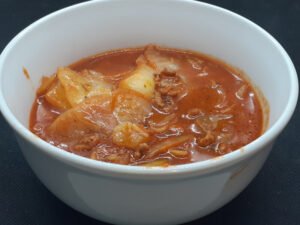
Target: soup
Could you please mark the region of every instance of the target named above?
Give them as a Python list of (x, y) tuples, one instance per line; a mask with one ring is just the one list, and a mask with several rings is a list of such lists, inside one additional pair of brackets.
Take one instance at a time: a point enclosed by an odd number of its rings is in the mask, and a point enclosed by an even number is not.
[(144, 47), (123, 49), (101, 53), (81, 60), (65, 68), (58, 68), (56, 73), (48, 77), (43, 77), (30, 115), (30, 130), (45, 141), (60, 148), (78, 155), (101, 161), (128, 165), (165, 166), (190, 163), (205, 160), (229, 153), (249, 143), (259, 137), (263, 131), (263, 111), (258, 97), (252, 85), (236, 70), (215, 59), (203, 55), (199, 53), (177, 49), (165, 48), (153, 45), (149, 45)]

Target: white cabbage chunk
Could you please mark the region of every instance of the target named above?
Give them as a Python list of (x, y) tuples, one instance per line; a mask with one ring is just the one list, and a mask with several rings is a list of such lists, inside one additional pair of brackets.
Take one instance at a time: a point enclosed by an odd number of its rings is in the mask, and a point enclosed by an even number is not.
[(155, 87), (154, 76), (154, 72), (153, 68), (146, 64), (146, 60), (145, 60), (144, 56), (140, 56), (137, 60), (137, 67), (135, 71), (133, 71), (131, 75), (127, 78), (121, 81), (119, 85), (119, 88), (123, 88), (132, 90), (138, 92), (143, 95), (147, 98), (151, 99), (153, 96)]
[(179, 66), (177, 62), (176, 62), (174, 58), (162, 55), (159, 51), (155, 50), (158, 48), (156, 46), (150, 45), (151, 46), (147, 46), (146, 51), (145, 49), (144, 55), (149, 64), (155, 69), (158, 74), (163, 73), (161, 72), (173, 73), (177, 72), (179, 70)]
[(66, 97), (65, 90), (61, 83), (59, 82), (58, 81), (55, 85), (49, 88), (47, 93), (45, 95), (46, 100), (51, 104), (56, 107), (63, 110), (67, 110), (67, 109), (71, 108), (71, 106), (67, 98)]
[(115, 118), (111, 112), (111, 96), (105, 95), (101, 95), (97, 96), (94, 96), (76, 107), (70, 109), (60, 115), (49, 127), (47, 131), (52, 136), (62, 137), (66, 140), (73, 140), (81, 137), (87, 134), (94, 133), (98, 133), (102, 136), (109, 136), (112, 134), (114, 127), (118, 124)]
[(138, 123), (142, 123), (146, 117), (150, 114), (152, 109), (151, 104), (151, 102), (146, 100), (145, 98), (138, 93), (130, 90), (123, 89), (119, 89), (114, 93), (113, 100), (113, 113), (116, 118), (119, 122), (119, 123), (126, 122)]
[(146, 129), (141, 126), (142, 125), (132, 123), (130, 122), (124, 122), (126, 123), (122, 123), (115, 127), (113, 134), (113, 143), (120, 147), (124, 147), (137, 150), (139, 149), (140, 144), (144, 143), (148, 141), (150, 136), (149, 135)]
[(72, 107), (74, 107), (78, 105), (86, 99), (94, 95), (105, 94), (111, 94), (112, 85), (104, 81), (102, 77), (93, 75), (93, 74), (82, 76), (77, 72), (69, 68), (58, 68), (57, 75), (58, 78), (65, 90), (66, 97)]

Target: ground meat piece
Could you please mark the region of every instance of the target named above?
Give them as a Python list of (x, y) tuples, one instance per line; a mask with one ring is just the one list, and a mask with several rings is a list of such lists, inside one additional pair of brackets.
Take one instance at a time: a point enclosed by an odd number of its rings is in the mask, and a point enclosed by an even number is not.
[(160, 88), (160, 94), (164, 95), (168, 95), (168, 93), (171, 89), (173, 87), (167, 86)]
[(160, 92), (156, 91), (155, 90), (154, 95), (153, 101), (156, 106), (161, 107), (161, 108), (165, 106), (165, 104), (162, 99)]
[(134, 158), (136, 159), (140, 159), (144, 154), (146, 152), (149, 150), (149, 145), (146, 143), (141, 143), (138, 147), (136, 151), (134, 153)]
[(166, 112), (164, 113), (169, 113), (173, 111), (174, 107), (174, 103), (173, 99), (168, 96), (162, 96), (160, 92), (156, 91), (154, 93), (153, 103), (154, 107), (155, 107), (161, 111)]
[(175, 97), (179, 95), (182, 91), (182, 87), (180, 86), (174, 86), (176, 87), (168, 86), (164, 86), (166, 87), (161, 87), (160, 89), (160, 93), (163, 95)]
[(172, 96), (173, 97), (174, 95), (174, 97), (179, 95), (182, 91), (182, 88), (179, 86), (175, 87), (171, 87), (168, 92), (167, 95)]
[(134, 157), (137, 159), (141, 158), (142, 156), (141, 152), (137, 151), (134, 152)]
[(138, 150), (141, 151), (145, 151), (149, 150), (149, 145), (146, 143), (142, 143), (138, 146)]
[(179, 76), (175, 73), (165, 73), (165, 72), (160, 74), (156, 74), (154, 78), (155, 82), (155, 89), (153, 101), (153, 105), (159, 110), (166, 113), (169, 113), (177, 109), (176, 104), (179, 99), (183, 96), (187, 89), (185, 84), (181, 77)]
[(159, 74), (154, 74), (154, 80), (156, 84), (160, 81), (160, 77)]
[(86, 151), (90, 150), (97, 145), (100, 141), (100, 135), (96, 134), (92, 134), (94, 135), (89, 135), (82, 138), (79, 142), (79, 143), (74, 146), (74, 150), (79, 151)]
[(93, 151), (90, 156), (90, 158), (101, 161), (122, 164), (129, 164), (135, 161), (141, 157), (141, 155), (135, 154), (135, 152), (129, 149), (123, 148), (118, 148), (106, 145), (100, 145), (102, 146), (97, 146), (97, 148), (93, 150)]
[(167, 95), (164, 99), (164, 100), (166, 103), (166, 104), (170, 105), (174, 105), (175, 103), (174, 99), (170, 96)]
[(185, 84), (179, 76), (175, 74), (169, 75), (171, 74), (167, 74), (163, 73), (165, 74), (160, 74), (159, 77), (161, 79), (156, 80), (156, 84), (159, 91), (164, 95), (170, 95), (171, 92), (180, 94), (179, 93), (183, 91), (184, 91), (185, 87), (184, 86)]
[(231, 152), (232, 151), (229, 146), (224, 143), (221, 143), (219, 144), (217, 149), (218, 153), (222, 154), (226, 154)]
[(222, 154), (225, 154), (227, 148), (225, 144), (222, 143), (218, 145), (218, 152)]
[(211, 132), (209, 130), (203, 138), (197, 138), (197, 140), (196, 140), (198, 145), (202, 147), (205, 147), (214, 143), (216, 139), (215, 135)]

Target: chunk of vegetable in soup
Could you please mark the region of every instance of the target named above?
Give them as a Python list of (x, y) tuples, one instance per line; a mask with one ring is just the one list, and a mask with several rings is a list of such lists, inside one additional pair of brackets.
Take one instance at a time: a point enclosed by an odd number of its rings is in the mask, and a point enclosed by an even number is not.
[(32, 108), (30, 120), (30, 130), (44, 140), (64, 150), (86, 157), (102, 161), (121, 164), (152, 166), (163, 166), (183, 164), (204, 160), (231, 152), (245, 145), (259, 137), (262, 133), (263, 125), (263, 114), (259, 100), (251, 84), (233, 69), (216, 60), (194, 52), (166, 48), (150, 45), (142, 48), (124, 49), (108, 52), (80, 60), (67, 68), (58, 68), (57, 72), (49, 77), (43, 77), (41, 86), (37, 93), (37, 97)]

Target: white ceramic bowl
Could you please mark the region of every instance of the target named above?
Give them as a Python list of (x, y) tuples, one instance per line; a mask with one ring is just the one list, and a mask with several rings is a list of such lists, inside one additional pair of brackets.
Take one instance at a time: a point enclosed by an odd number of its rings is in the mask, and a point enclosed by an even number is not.
[[(296, 72), (290, 58), (278, 42), (262, 29), (245, 18), (226, 10), (208, 4), (181, 0), (150, 1), (132, 0), (102, 0), (82, 3), (53, 13), (37, 21), (18, 34), (5, 48), (0, 58), (0, 104), (2, 113), (15, 132), (18, 141), (26, 159), (33, 170), (49, 190), (68, 205), (85, 214), (100, 220), (120, 224), (171, 224), (184, 222), (201, 217), (217, 209), (229, 201), (242, 191), (258, 172), (266, 159), (276, 138), (287, 124), (294, 110), (298, 94), (298, 84)], [(261, 137), (241, 149), (217, 159), (166, 168), (147, 168), (118, 165), (95, 161), (72, 154), (54, 147), (33, 135), (28, 129), (29, 114), (41, 76), (53, 74), (58, 66), (66, 66), (77, 60), (106, 50), (145, 45), (149, 43), (194, 50), (212, 55), (244, 70), (256, 85), (261, 88), (270, 105), (270, 117), (268, 129)], [(30, 80), (26, 79), (21, 68), (26, 67), (31, 77)]]

